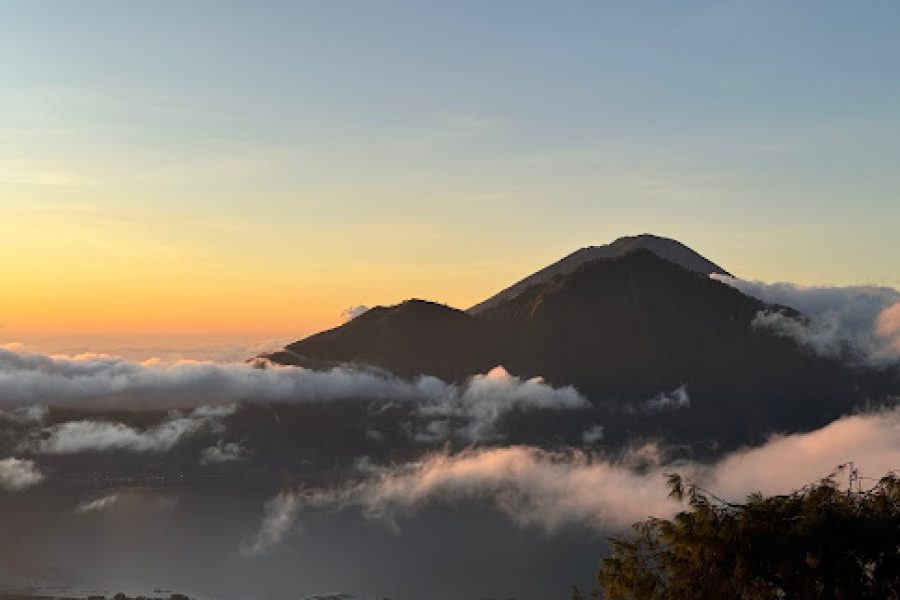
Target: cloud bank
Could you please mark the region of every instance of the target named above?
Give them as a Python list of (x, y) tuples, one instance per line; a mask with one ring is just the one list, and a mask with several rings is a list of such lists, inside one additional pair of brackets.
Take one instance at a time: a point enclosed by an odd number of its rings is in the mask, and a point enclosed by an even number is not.
[(836, 466), (852, 460), (862, 473), (876, 478), (900, 467), (900, 410), (845, 417), (821, 429), (808, 433), (774, 437), (762, 446), (733, 453), (712, 464), (684, 462), (664, 465), (656, 448), (647, 445), (615, 462), (588, 451), (553, 452), (525, 446), (471, 449), (453, 455), (445, 451), (433, 453), (416, 462), (385, 468), (369, 468), (365, 476), (355, 483), (333, 488), (284, 490), (266, 505), (262, 526), (258, 534), (243, 547), (246, 554), (261, 554), (293, 531), (303, 511), (356, 509), (371, 518), (393, 523), (397, 518), (413, 514), (426, 505), (441, 503), (487, 502), (521, 526), (536, 526), (551, 531), (570, 525), (592, 528), (599, 532), (621, 529), (650, 516), (669, 517), (683, 507), (667, 497), (665, 473), (678, 472), (724, 498), (739, 502), (756, 491), (766, 494), (785, 494), (832, 472)]
[[(571, 386), (555, 388), (538, 379), (521, 380), (498, 367), (483, 375), (476, 375), (461, 385), (447, 383), (435, 377), (424, 376), (412, 379), (402, 379), (383, 372), (350, 368), (336, 368), (329, 371), (314, 371), (298, 367), (270, 366), (264, 369), (249, 366), (191, 362), (164, 364), (153, 362), (137, 363), (109, 356), (87, 355), (72, 357), (50, 356), (29, 352), (20, 346), (0, 346), (0, 405), (23, 405), (27, 404), (151, 408), (233, 403), (239, 401), (272, 402), (326, 402), (357, 399), (410, 403), (425, 417), (437, 419), (455, 418), (465, 422), (458, 433), (472, 440), (488, 438), (500, 417), (513, 410), (554, 409), (567, 410), (588, 406), (587, 401)], [(138, 432), (123, 425), (89, 422), (67, 423), (53, 430), (45, 451), (62, 452), (79, 444), (75, 439), (92, 438), (109, 448), (166, 449), (197, 425), (195, 417), (170, 422), (153, 431)]]
[(31, 460), (14, 458), (7, 458), (0, 461), (0, 489), (7, 491), (19, 491), (33, 486), (41, 482), (45, 477), (38, 468), (35, 462)]
[(802, 321), (777, 311), (761, 313), (755, 322), (757, 326), (768, 328), (790, 338), (822, 355), (837, 358), (844, 356), (849, 346), (862, 361), (876, 365), (885, 365), (900, 361), (900, 292), (890, 287), (862, 286), (831, 287), (823, 286), (801, 286), (789, 283), (766, 283), (739, 279), (721, 275), (710, 276), (764, 302), (790, 307), (804, 314), (810, 320)]

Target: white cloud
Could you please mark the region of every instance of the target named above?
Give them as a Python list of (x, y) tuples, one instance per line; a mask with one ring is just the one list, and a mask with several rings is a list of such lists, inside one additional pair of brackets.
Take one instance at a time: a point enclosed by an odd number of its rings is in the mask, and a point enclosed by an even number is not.
[(59, 423), (43, 429), (44, 437), (37, 442), (37, 451), (48, 454), (67, 454), (83, 452), (115, 450), (126, 450), (142, 452), (160, 452), (169, 450), (184, 438), (207, 428), (216, 427), (222, 418), (233, 412), (234, 406), (227, 407), (200, 407), (186, 414), (173, 412), (168, 419), (156, 426), (145, 430), (139, 430), (122, 423), (84, 420)]
[(246, 450), (239, 444), (232, 442), (226, 443), (220, 440), (216, 445), (205, 448), (201, 454), (200, 463), (204, 465), (217, 464), (232, 462), (242, 459), (246, 454)]
[(682, 385), (669, 393), (662, 392), (646, 402), (645, 406), (647, 410), (655, 411), (684, 409), (690, 407), (690, 398), (687, 392), (686, 386)]
[(80, 514), (103, 511), (108, 509), (117, 503), (120, 498), (120, 493), (113, 493), (93, 500), (84, 502), (78, 505), (75, 509), (75, 513)]
[(44, 477), (34, 461), (26, 459), (10, 458), (0, 460), (0, 488), (9, 491), (19, 491), (35, 485), (42, 481)]
[(345, 309), (341, 312), (341, 317), (344, 322), (348, 322), (363, 314), (369, 310), (369, 307), (364, 305), (355, 305), (357, 306), (352, 306)]
[(461, 389), (451, 388), (449, 394), (428, 396), (436, 401), (422, 407), (421, 413), (429, 416), (464, 417), (469, 421), (460, 433), (472, 441), (490, 438), (497, 423), (502, 416), (516, 409), (550, 409), (569, 410), (588, 406), (588, 401), (571, 386), (555, 388), (548, 385), (539, 377), (523, 380), (511, 375), (502, 367), (498, 366), (487, 373), (473, 376)]
[(241, 553), (246, 556), (251, 556), (263, 553), (271, 547), (281, 542), (287, 534), (291, 532), (295, 525), (301, 505), (301, 499), (299, 494), (291, 491), (285, 491), (278, 494), (267, 503), (264, 509), (264, 515), (261, 528), (251, 541), (241, 546)]
[(754, 323), (794, 339), (799, 343), (822, 355), (837, 358), (843, 356), (849, 345), (861, 359), (871, 364), (884, 365), (900, 360), (900, 292), (890, 287), (862, 286), (831, 287), (823, 286), (801, 286), (789, 283), (767, 283), (743, 280), (721, 275), (712, 275), (711, 277), (770, 304), (777, 304), (793, 308), (809, 318), (807, 322), (776, 311), (762, 312)]
[(604, 427), (598, 424), (594, 424), (583, 432), (582, 436), (582, 440), (585, 445), (593, 445), (600, 441), (604, 438), (605, 432)]
[(160, 491), (141, 487), (136, 488), (125, 488), (78, 504), (74, 510), (76, 514), (98, 513), (116, 510), (122, 510), (133, 516), (140, 514), (145, 515), (174, 509), (178, 504), (178, 498), (160, 493)]
[(712, 464), (684, 462), (663, 465), (657, 448), (647, 445), (614, 462), (593, 453), (577, 451), (555, 452), (520, 446), (466, 450), (455, 455), (443, 450), (406, 465), (381, 468), (369, 467), (363, 480), (337, 488), (284, 490), (267, 507), (263, 526), (250, 546), (256, 554), (281, 541), (293, 529), (303, 510), (342, 510), (354, 507), (369, 517), (392, 523), (399, 517), (412, 514), (427, 505), (439, 503), (488, 502), (521, 526), (537, 526), (550, 531), (569, 525), (592, 528), (600, 532), (621, 529), (650, 516), (667, 518), (684, 507), (668, 498), (665, 477), (668, 472), (678, 472), (720, 496), (739, 502), (758, 490), (765, 494), (785, 494), (832, 472), (836, 466), (852, 460), (864, 476), (879, 477), (900, 466), (900, 407), (891, 411), (846, 417), (811, 433), (775, 436), (762, 446), (735, 452)]

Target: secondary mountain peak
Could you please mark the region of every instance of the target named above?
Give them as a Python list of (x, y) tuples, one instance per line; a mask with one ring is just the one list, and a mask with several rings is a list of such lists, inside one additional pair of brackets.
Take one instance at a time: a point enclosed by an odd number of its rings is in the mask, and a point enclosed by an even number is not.
[(608, 244), (597, 246), (590, 246), (579, 249), (556, 262), (530, 275), (482, 302), (468, 309), (469, 314), (479, 314), (517, 296), (530, 287), (550, 280), (556, 275), (570, 273), (585, 263), (598, 259), (619, 257), (637, 250), (647, 250), (661, 258), (685, 269), (707, 276), (714, 273), (730, 275), (727, 271), (678, 241), (660, 236), (645, 233), (638, 235), (621, 237)]

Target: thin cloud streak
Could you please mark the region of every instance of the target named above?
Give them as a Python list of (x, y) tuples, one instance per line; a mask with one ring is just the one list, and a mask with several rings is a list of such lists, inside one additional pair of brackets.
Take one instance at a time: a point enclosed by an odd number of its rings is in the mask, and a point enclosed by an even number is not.
[(81, 514), (104, 511), (109, 509), (117, 503), (120, 498), (120, 493), (113, 493), (95, 499), (90, 501), (86, 501), (78, 505), (74, 511), (77, 514)]

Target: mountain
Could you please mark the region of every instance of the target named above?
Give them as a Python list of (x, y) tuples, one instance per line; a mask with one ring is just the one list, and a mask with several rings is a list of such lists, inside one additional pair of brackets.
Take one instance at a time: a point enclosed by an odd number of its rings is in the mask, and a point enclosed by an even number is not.
[(532, 274), (484, 301), (468, 309), (469, 314), (478, 314), (515, 297), (530, 287), (549, 280), (556, 275), (570, 273), (584, 263), (603, 258), (615, 258), (640, 249), (649, 250), (659, 257), (694, 272), (707, 276), (714, 273), (728, 275), (728, 272), (678, 241), (649, 234), (618, 238), (612, 243), (600, 246), (592, 246), (580, 249), (568, 255), (562, 259)]
[(316, 334), (287, 346), (283, 351), (265, 356), (276, 362), (301, 366), (330, 363), (337, 364), (351, 362), (380, 367), (402, 375), (430, 374), (450, 380), (463, 378), (484, 369), (485, 365), (492, 367), (499, 348), (498, 324), (475, 318), (462, 311), (437, 303), (414, 299), (389, 307), (375, 307), (337, 328)]
[[(656, 252), (641, 248), (612, 257), (590, 260), (529, 287), (474, 314), (431, 302), (411, 300), (395, 306), (375, 308), (339, 327), (309, 337), (266, 357), (277, 363), (297, 365), (363, 363), (408, 376), (428, 374), (456, 382), (501, 364), (519, 377), (541, 376), (554, 385), (573, 385), (593, 403), (595, 419), (622, 435), (661, 437), (679, 443), (704, 442), (726, 446), (757, 441), (772, 431), (797, 430), (820, 426), (851, 409), (861, 394), (855, 371), (835, 361), (813, 355), (790, 340), (753, 326), (754, 317), (762, 310), (794, 311), (767, 305), (703, 274), (660, 257)], [(548, 417), (519, 415), (513, 439), (576, 438), (584, 427), (585, 416), (552, 424)], [(651, 398), (685, 385), (690, 398), (690, 410), (658, 412), (644, 410)]]

